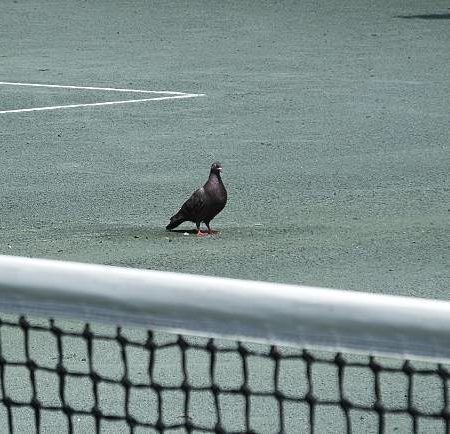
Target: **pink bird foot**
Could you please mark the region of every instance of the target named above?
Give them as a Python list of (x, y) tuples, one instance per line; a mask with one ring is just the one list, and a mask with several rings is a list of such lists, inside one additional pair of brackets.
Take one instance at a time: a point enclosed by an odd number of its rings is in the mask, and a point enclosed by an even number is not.
[(209, 233), (201, 230), (199, 228), (196, 233), (197, 236), (200, 237), (206, 236), (210, 234)]

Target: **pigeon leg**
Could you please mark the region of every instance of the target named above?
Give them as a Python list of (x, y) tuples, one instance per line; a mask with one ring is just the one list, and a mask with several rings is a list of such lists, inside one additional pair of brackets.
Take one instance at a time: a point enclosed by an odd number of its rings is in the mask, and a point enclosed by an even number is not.
[(205, 232), (200, 229), (200, 223), (196, 223), (197, 229), (196, 235), (199, 236), (199, 237), (208, 235), (208, 232)]
[(209, 224), (209, 223), (210, 222), (206, 223), (206, 225), (208, 229), (208, 234), (216, 234), (220, 232), (218, 231), (212, 230)]

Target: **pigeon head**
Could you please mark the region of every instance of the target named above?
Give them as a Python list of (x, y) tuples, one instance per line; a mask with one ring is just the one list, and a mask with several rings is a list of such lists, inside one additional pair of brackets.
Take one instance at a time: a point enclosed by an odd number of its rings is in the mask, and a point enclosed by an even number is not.
[(211, 172), (214, 173), (219, 174), (222, 170), (222, 166), (219, 162), (215, 161), (217, 162), (213, 162), (211, 166)]

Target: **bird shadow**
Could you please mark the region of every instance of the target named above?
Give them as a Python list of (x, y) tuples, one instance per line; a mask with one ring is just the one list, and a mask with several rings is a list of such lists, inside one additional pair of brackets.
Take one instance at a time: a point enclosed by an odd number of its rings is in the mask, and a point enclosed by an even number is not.
[(115, 225), (113, 226), (109, 226), (97, 228), (95, 232), (94, 236), (99, 239), (107, 239), (111, 240), (116, 239), (127, 239), (131, 238), (138, 239), (155, 239), (159, 238), (167, 233), (164, 227), (159, 227), (140, 225)]
[(196, 234), (196, 229), (173, 229), (169, 231), (166, 232), (169, 233), (180, 233), (182, 234), (187, 233), (192, 234)]
[[(134, 225), (115, 225), (113, 226), (104, 226), (97, 228), (92, 235), (94, 237), (100, 240), (122, 240), (131, 239), (152, 240), (161, 239), (167, 237), (171, 234), (176, 237), (185, 234), (193, 235), (197, 234), (196, 228), (179, 228), (168, 231), (162, 226), (154, 227), (156, 226)], [(207, 229), (202, 227), (203, 232)]]
[(428, 14), (408, 15), (397, 15), (396, 18), (409, 19), (413, 19), (434, 20), (449, 20), (450, 18), (450, 13), (441, 13), (439, 14)]

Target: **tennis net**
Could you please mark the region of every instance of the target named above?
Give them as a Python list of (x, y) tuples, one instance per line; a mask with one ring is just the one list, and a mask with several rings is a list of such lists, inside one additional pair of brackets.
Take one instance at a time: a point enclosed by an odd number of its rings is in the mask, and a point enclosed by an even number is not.
[(192, 433), (413, 432), (450, 433), (449, 389), (450, 367), (450, 303), (428, 300), (167, 273), (23, 258), (0, 257), (0, 377), (0, 425), (11, 432)]

